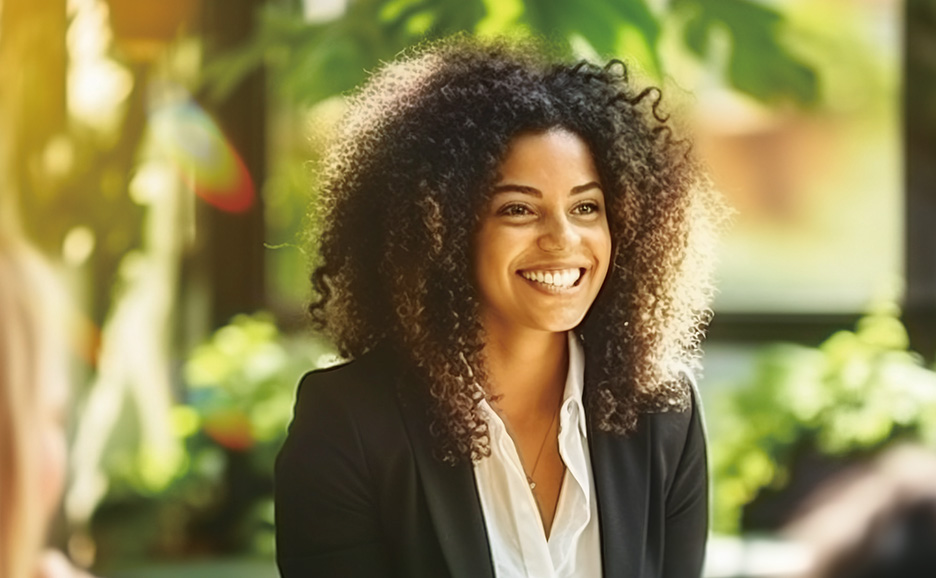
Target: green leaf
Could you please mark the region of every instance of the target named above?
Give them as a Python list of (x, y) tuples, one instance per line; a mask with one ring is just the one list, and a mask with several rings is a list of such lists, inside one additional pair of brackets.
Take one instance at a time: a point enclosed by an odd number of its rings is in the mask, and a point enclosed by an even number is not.
[(779, 12), (767, 6), (748, 0), (674, 0), (672, 10), (688, 14), (683, 32), (683, 40), (689, 50), (701, 58), (709, 57), (710, 37), (719, 29), (726, 31), (731, 40), (731, 48), (726, 72), (728, 81), (736, 89), (764, 102), (777, 102), (792, 100), (803, 105), (814, 105), (819, 99), (819, 80), (813, 68), (802, 62), (785, 47), (782, 37), (785, 20)]
[(486, 18), (489, 9), (484, 0), (461, 0), (457, 2), (452, 2), (448, 0), (434, 0), (434, 8), (437, 12), (435, 27), (429, 32), (433, 36), (445, 36), (460, 32), (476, 31), (480, 23)]
[(663, 68), (659, 58), (659, 53), (657, 49), (661, 33), (661, 25), (644, 0), (622, 0), (618, 2), (611, 2), (612, 6), (616, 7), (621, 16), (619, 31), (618, 45), (619, 49), (624, 56), (633, 58), (642, 64), (646, 72), (653, 74), (658, 78), (662, 77)]
[(660, 23), (643, 0), (622, 0), (611, 2), (604, 0), (581, 0), (575, 3), (544, 0), (526, 0), (526, 18), (534, 32), (551, 38), (560, 39), (569, 47), (571, 39), (581, 38), (602, 57), (617, 57), (636, 61), (648, 72), (659, 76), (661, 69), (657, 48), (661, 30)]
[(773, 102), (789, 99), (805, 105), (815, 104), (819, 97), (818, 80), (814, 70), (794, 59), (773, 41), (764, 38), (746, 35), (742, 37), (735, 36), (728, 68), (728, 76), (733, 87), (765, 102)]
[(521, 26), (525, 10), (523, 0), (482, 0), (484, 14), (473, 29), (479, 36), (488, 36), (516, 32)]
[(711, 19), (701, 14), (696, 14), (689, 18), (684, 26), (683, 35), (684, 44), (698, 57), (703, 58), (708, 54), (710, 31), (712, 23)]

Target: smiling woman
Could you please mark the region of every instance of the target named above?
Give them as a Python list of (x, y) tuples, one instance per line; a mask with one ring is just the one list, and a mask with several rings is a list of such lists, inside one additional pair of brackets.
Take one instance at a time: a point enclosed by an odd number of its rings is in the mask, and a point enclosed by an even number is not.
[(535, 46), (457, 37), (418, 49), (380, 70), (351, 100), (348, 114), (323, 168), (323, 185), (315, 216), (318, 262), (312, 277), (314, 324), (332, 338), (350, 363), (305, 376), (299, 387), (293, 424), (276, 465), (277, 558), (283, 576), (644, 577), (686, 578), (700, 575), (707, 525), (707, 478), (701, 420), (692, 381), (710, 294), (711, 238), (724, 211), (682, 140), (677, 140), (658, 109), (660, 91), (634, 87), (621, 64), (566, 63)]

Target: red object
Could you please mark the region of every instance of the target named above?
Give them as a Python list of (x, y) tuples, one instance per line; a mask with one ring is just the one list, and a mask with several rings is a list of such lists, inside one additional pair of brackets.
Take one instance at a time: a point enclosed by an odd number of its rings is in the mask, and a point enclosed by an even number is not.
[(204, 419), (203, 431), (211, 438), (220, 445), (233, 451), (245, 451), (250, 449), (255, 443), (251, 430), (249, 418), (244, 412), (234, 409), (216, 412)]

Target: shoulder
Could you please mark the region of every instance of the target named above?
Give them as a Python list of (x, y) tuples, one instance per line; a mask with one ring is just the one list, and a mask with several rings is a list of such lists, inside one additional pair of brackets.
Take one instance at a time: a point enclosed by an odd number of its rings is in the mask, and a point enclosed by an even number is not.
[[(350, 567), (383, 558), (378, 516), (379, 489), (386, 479), (387, 456), (405, 444), (399, 414), (393, 402), (394, 373), (378, 354), (366, 354), (348, 363), (307, 373), (300, 380), (293, 419), (276, 460), (274, 474), (274, 497), (277, 537), (277, 555), (281, 568), (289, 567), (291, 576), (303, 567), (303, 573), (344, 564)], [(352, 570), (340, 575), (356, 575)]]
[(390, 377), (398, 373), (401, 363), (388, 351), (382, 348), (370, 351), (353, 360), (344, 362), (327, 368), (317, 369), (307, 372), (300, 381), (300, 391), (304, 388), (315, 389), (332, 387), (357, 389), (370, 387), (380, 389), (380, 385), (373, 383), (381, 377)]
[(641, 418), (657, 452), (668, 461), (678, 462), (686, 451), (696, 449), (704, 444), (704, 430), (700, 397), (696, 380), (691, 370), (687, 367), (681, 367), (678, 374), (688, 397), (688, 402), (684, 408), (674, 407), (667, 411), (656, 411), (644, 414)]
[(394, 396), (395, 384), (400, 374), (400, 364), (386, 351), (376, 350), (367, 353), (351, 361), (327, 368), (314, 370), (307, 373), (300, 379), (296, 396), (296, 419), (310, 411), (321, 413), (371, 412), (385, 407)]
[(699, 479), (704, 478), (705, 464), (707, 460), (704, 423), (702, 414), (701, 401), (696, 380), (690, 368), (680, 368), (681, 379), (688, 391), (689, 399), (688, 407), (680, 411), (670, 411), (647, 414), (648, 428), (667, 483), (667, 487), (671, 487), (676, 480), (680, 471), (684, 471), (688, 468), (697, 472)]
[(401, 374), (400, 365), (387, 351), (372, 351), (352, 361), (333, 367), (311, 371), (302, 377), (297, 390), (293, 419), (289, 426), (286, 440), (280, 452), (280, 461), (285, 465), (294, 457), (303, 460), (333, 457), (337, 455), (368, 461), (373, 457), (375, 451), (384, 450), (404, 436), (396, 386)]
[(693, 420), (700, 419), (701, 409), (701, 401), (696, 378), (689, 367), (681, 365), (677, 370), (676, 374), (687, 400), (686, 404), (673, 403), (673, 409), (651, 412), (647, 415), (654, 421), (663, 424), (670, 428), (685, 429)]

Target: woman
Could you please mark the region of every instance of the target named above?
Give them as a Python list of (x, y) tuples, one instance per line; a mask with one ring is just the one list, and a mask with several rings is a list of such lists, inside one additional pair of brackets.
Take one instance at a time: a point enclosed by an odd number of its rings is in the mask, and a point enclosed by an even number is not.
[(43, 549), (47, 528), (58, 506), (64, 484), (66, 458), (64, 420), (68, 395), (65, 342), (62, 338), (61, 296), (55, 290), (55, 280), (38, 255), (22, 241), (10, 234), (8, 229), (0, 227), (0, 576), (7, 578), (80, 578), (88, 575), (72, 568), (60, 553)]
[(381, 69), (354, 98), (324, 168), (317, 235), (320, 261), (313, 275), (313, 318), (351, 363), (306, 375), (300, 384), (294, 419), (276, 468), (277, 557), (282, 576), (537, 576), (658, 576), (685, 578), (700, 575), (707, 527), (707, 473), (702, 425), (688, 369), (697, 364), (701, 328), (708, 316), (710, 237), (721, 208), (683, 142), (675, 139), (658, 109), (659, 90), (634, 88), (623, 65), (568, 64), (545, 57), (539, 47), (457, 37), (420, 49)]

